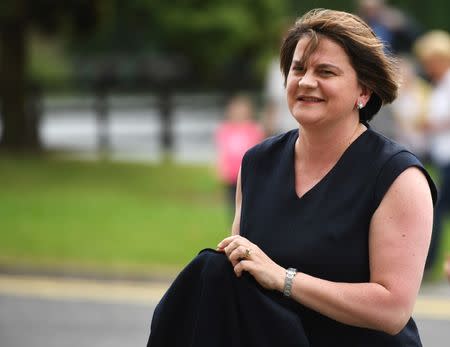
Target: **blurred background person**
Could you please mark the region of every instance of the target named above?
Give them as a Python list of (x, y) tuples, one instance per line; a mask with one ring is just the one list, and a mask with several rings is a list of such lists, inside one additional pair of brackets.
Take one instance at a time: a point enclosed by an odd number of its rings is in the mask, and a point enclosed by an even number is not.
[(235, 199), (237, 178), (242, 159), (247, 150), (261, 141), (264, 137), (264, 133), (260, 125), (254, 119), (255, 112), (254, 105), (250, 97), (240, 94), (231, 97), (229, 101), (224, 114), (225, 118), (219, 125), (216, 131), (215, 136), (217, 152), (217, 168), (219, 179), (225, 185), (228, 203), (230, 210), (230, 216), (234, 216)]
[(280, 62), (278, 58), (275, 58), (269, 63), (266, 75), (264, 90), (265, 105), (264, 109), (263, 120), (264, 128), (266, 136), (270, 136), (282, 133), (298, 127), (298, 125), (291, 115), (287, 103), (284, 82), (280, 67)]
[[(374, 32), (380, 39), (384, 43), (385, 51), (395, 54), (409, 54), (415, 40), (419, 35), (421, 31), (420, 27), (414, 19), (403, 10), (389, 4), (384, 0), (357, 0), (356, 11), (358, 15), (365, 20)], [(371, 124), (376, 129), (380, 131), (385, 135), (391, 138), (395, 138), (398, 134), (397, 129), (398, 120), (393, 113), (394, 109), (391, 107), (382, 107), (378, 115)]]
[(427, 120), (424, 126), (425, 131), (430, 135), (430, 155), (432, 160), (439, 170), (440, 180), (440, 197), (435, 212), (434, 230), (426, 266), (427, 269), (431, 268), (436, 259), (442, 232), (443, 220), (450, 207), (450, 36), (448, 32), (441, 30), (436, 30), (427, 33), (418, 39), (414, 47), (415, 52), (422, 64), (425, 71), (433, 83), (433, 89), (431, 93), (427, 111)]
[(357, 12), (369, 25), (375, 33), (385, 44), (387, 49), (396, 54), (401, 53), (410, 52), (413, 44), (421, 32), (420, 27), (414, 18), (398, 8), (388, 5), (385, 0), (359, 0), (357, 4)]
[(284, 81), (281, 70), (279, 55), (279, 49), (284, 35), (289, 28), (294, 18), (286, 17), (281, 25), (278, 34), (269, 43), (274, 54), (272, 58), (268, 63), (263, 77), (262, 94), (263, 99), (262, 124), (267, 137), (283, 133), (298, 127), (298, 123), (293, 119), (287, 105)]
[(426, 135), (423, 129), (423, 125), (426, 121), (428, 101), (431, 88), (430, 84), (417, 74), (415, 65), (411, 58), (403, 55), (400, 59), (400, 69), (402, 81), (397, 98), (391, 105), (391, 109), (395, 124), (395, 136), (396, 140), (403, 144), (422, 160), (426, 160), (428, 156), (428, 144)]

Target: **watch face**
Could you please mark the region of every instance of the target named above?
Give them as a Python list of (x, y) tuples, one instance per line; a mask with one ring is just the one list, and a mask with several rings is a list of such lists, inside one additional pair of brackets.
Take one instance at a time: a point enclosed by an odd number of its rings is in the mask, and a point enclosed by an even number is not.
[(295, 277), (297, 270), (293, 268), (288, 268), (286, 271), (286, 275), (285, 286), (283, 292), (284, 295), (286, 296), (290, 296), (291, 292), (292, 284), (294, 276)]
[(292, 278), (294, 277), (296, 273), (296, 269), (290, 268), (287, 271), (287, 276), (290, 276), (288, 277)]

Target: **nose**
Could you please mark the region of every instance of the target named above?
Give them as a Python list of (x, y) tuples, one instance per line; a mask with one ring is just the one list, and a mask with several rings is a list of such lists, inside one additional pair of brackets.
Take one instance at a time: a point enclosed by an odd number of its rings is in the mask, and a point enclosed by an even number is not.
[(314, 77), (314, 76), (311, 72), (307, 71), (304, 75), (299, 78), (298, 85), (299, 87), (308, 88), (316, 88), (317, 86), (317, 81)]

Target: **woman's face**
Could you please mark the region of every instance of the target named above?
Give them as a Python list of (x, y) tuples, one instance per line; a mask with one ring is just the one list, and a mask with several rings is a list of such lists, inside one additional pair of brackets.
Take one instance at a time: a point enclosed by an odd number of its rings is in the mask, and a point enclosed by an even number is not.
[(343, 48), (333, 41), (324, 37), (320, 37), (320, 42), (317, 48), (310, 56), (304, 67), (300, 65), (302, 55), (309, 41), (309, 37), (303, 37), (297, 44), (288, 76), (286, 86), (288, 106), (295, 119), (303, 126), (311, 124), (317, 124), (329, 121), (334, 122), (352, 115), (357, 116), (356, 104), (359, 100), (366, 104), (368, 97), (358, 82), (356, 72), (350, 63), (349, 58)]
[(422, 65), (426, 73), (433, 81), (438, 82), (442, 78), (443, 78), (446, 73), (450, 67), (450, 59), (437, 55), (429, 55), (429, 56), (422, 58)]

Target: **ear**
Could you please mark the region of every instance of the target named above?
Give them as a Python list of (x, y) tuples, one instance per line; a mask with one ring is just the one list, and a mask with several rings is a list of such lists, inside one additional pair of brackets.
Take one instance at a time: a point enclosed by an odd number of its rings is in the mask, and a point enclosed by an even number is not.
[(365, 106), (369, 100), (372, 94), (372, 90), (371, 90), (365, 86), (362, 85), (361, 87), (361, 91), (359, 95), (358, 100), (362, 102), (363, 104), (363, 106)]

